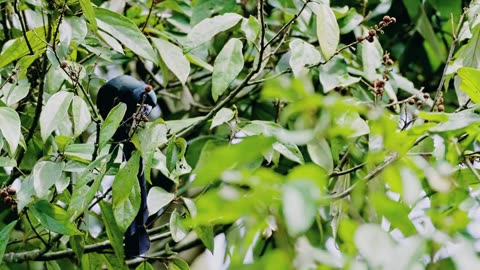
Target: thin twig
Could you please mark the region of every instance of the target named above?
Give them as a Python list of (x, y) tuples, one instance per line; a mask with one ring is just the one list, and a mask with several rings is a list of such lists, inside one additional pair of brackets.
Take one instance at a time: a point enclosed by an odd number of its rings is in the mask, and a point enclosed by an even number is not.
[[(441, 96), (441, 94), (445, 80), (447, 75), (447, 71), (450, 63), (453, 57), (456, 47), (457, 44), (459, 40), (459, 36), (465, 16), (468, 10), (467, 8), (464, 8), (464, 10), (461, 16), (460, 16), (457, 28), (453, 34), (453, 40), (449, 52), (440, 81), (437, 88), (435, 97), (433, 101), (433, 104), (430, 110), (431, 111), (435, 110), (435, 106)], [(453, 30), (453, 18), (452, 20), (452, 32)]]

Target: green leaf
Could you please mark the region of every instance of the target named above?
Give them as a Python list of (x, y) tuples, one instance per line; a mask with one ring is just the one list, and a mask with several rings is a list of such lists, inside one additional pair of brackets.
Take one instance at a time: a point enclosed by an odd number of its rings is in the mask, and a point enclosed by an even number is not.
[(110, 111), (102, 125), (100, 132), (99, 147), (100, 151), (104, 147), (113, 136), (118, 128), (126, 112), (127, 108), (126, 104), (121, 102), (117, 105)]
[(305, 70), (305, 66), (315, 64), (321, 61), (322, 57), (319, 51), (312, 45), (300, 39), (293, 39), (289, 44), (291, 52), (291, 56), (289, 61), (290, 67), (291, 67), (295, 77), (299, 77), (302, 73), (303, 70)]
[(480, 103), (480, 70), (472, 68), (466, 67), (462, 67), (457, 70), (458, 75), (461, 79), (460, 89), (464, 91), (469, 97), (472, 101), (476, 103)]
[(29, 212), (40, 222), (42, 226), (51, 231), (66, 235), (70, 235), (81, 234), (75, 226), (70, 217), (65, 210), (58, 206), (52, 204), (45, 200), (41, 200), (29, 208)]
[(20, 119), (16, 111), (10, 108), (6, 107), (0, 107), (0, 130), (3, 136), (8, 144), (12, 157), (20, 141), (21, 135), (21, 126)]
[[(31, 53), (28, 47), (23, 35), (18, 38), (6, 49), (5, 48), (3, 52), (0, 56), (0, 69), (12, 62), (22, 57)], [(33, 51), (33, 53), (37, 53), (41, 50), (45, 49), (48, 46), (45, 42), (45, 36), (44, 27), (40, 27), (26, 32), (26, 36)]]
[(61, 176), (63, 170), (65, 166), (64, 162), (38, 161), (33, 169), (33, 181), (34, 187), (37, 197), (46, 199), (46, 195), (47, 197), (50, 189)]
[(380, 215), (382, 215), (391, 223), (393, 227), (397, 228), (406, 236), (412, 235), (416, 233), (416, 229), (412, 222), (408, 216), (411, 210), (411, 209), (404, 204), (403, 203), (394, 201), (386, 197), (385, 195), (377, 193), (373, 193), (371, 196), (371, 201), (374, 207)]
[[(67, 212), (70, 215), (74, 218), (76, 218), (85, 212), (94, 198), (98, 191), (100, 187), (102, 181), (106, 172), (107, 161), (112, 157), (108, 154), (97, 157), (96, 161), (91, 162), (81, 173), (76, 180), (75, 185)], [(94, 179), (93, 183), (90, 182)]]
[(74, 128), (74, 136), (77, 137), (84, 131), (85, 131), (91, 122), (91, 117), (90, 112), (88, 106), (85, 101), (81, 98), (77, 96), (75, 96), (74, 98), (73, 96), (72, 107), (73, 120)]
[(336, 57), (320, 67), (319, 78), (323, 88), (323, 92), (326, 93), (338, 87), (346, 87), (359, 82), (361, 77), (354, 77), (348, 74), (347, 65), (344, 60), (339, 57)]
[(317, 4), (315, 9), (316, 13), (317, 37), (319, 42), (320, 50), (323, 56), (326, 60), (330, 59), (335, 53), (340, 39), (340, 33), (338, 24), (335, 16), (332, 10), (328, 5), (324, 4)]
[(189, 127), (189, 126), (194, 124), (204, 118), (202, 117), (193, 117), (195, 118), (190, 118), (178, 120), (174, 120), (166, 121), (167, 127), (169, 131), (171, 134), (175, 134), (184, 129), (185, 128)]
[(250, 44), (254, 42), (258, 36), (260, 32), (261, 28), (261, 26), (259, 22), (254, 16), (250, 15), (248, 19), (244, 18), (242, 20), (241, 26), (241, 30), (245, 35), (248, 43)]
[(181, 157), (179, 153), (181, 151), (177, 145), (178, 144), (174, 141), (176, 140), (171, 140), (167, 146), (166, 151), (166, 160), (167, 164), (166, 165), (169, 172), (172, 172), (176, 167), (177, 162), (178, 162)]
[(130, 49), (136, 54), (154, 63), (158, 64), (158, 59), (153, 49), (148, 40), (133, 21), (128, 18), (107, 9), (99, 8), (95, 8), (95, 15), (97, 20), (97, 24), (99, 28), (110, 34), (120, 41), (123, 44)]
[(173, 258), (170, 262), (168, 268), (168, 269), (175, 270), (190, 270), (190, 268), (188, 264), (184, 260), (177, 258)]
[(140, 189), (137, 177), (139, 172), (140, 158), (140, 152), (135, 151), (124, 167), (120, 169), (115, 177), (112, 187), (112, 191), (113, 205), (115, 218), (122, 232), (124, 232), (134, 219), (140, 206)]
[(307, 145), (307, 150), (312, 161), (316, 164), (325, 169), (328, 173), (332, 173), (334, 168), (334, 164), (332, 154), (330, 147), (328, 143), (325, 139), (317, 139)]
[(212, 96), (215, 101), (217, 100), (219, 96), (223, 94), (233, 80), (236, 78), (243, 68), (244, 64), (243, 56), (242, 51), (243, 44), (240, 40), (236, 38), (231, 38), (225, 45), (220, 52), (215, 60), (214, 64), (214, 68), (212, 76)]
[(277, 151), (285, 157), (291, 160), (300, 164), (303, 164), (304, 162), (303, 156), (299, 149), (297, 145), (293, 144), (286, 144), (277, 142), (273, 144), (273, 149)]
[(156, 213), (161, 209), (170, 203), (175, 197), (175, 195), (166, 191), (163, 188), (155, 186), (151, 187), (148, 193), (147, 198), (147, 203), (149, 215), (155, 214)]
[(177, 211), (177, 209), (175, 209), (170, 217), (170, 222), (169, 222), (172, 239), (176, 242), (180, 242), (182, 240), (187, 236), (188, 230), (182, 223), (183, 218), (182, 217)]
[(140, 263), (135, 269), (136, 270), (154, 270), (153, 266), (149, 263), (146, 261), (144, 261)]
[(182, 52), (182, 49), (171, 43), (165, 40), (157, 38), (152, 38), (153, 43), (159, 52), (161, 57), (165, 63), (169, 70), (171, 70), (180, 81), (183, 85), (186, 83), (188, 76), (190, 72), (190, 66), (189, 62)]
[(68, 109), (73, 98), (73, 93), (68, 92), (64, 91), (60, 91), (51, 96), (48, 100), (40, 115), (40, 124), (41, 136), (44, 142), (48, 137), (58, 126), (60, 122), (64, 119), (65, 115), (67, 115)]
[(112, 205), (103, 200), (99, 202), (100, 204), (102, 215), (102, 219), (105, 225), (105, 230), (109, 239), (116, 256), (120, 260), (124, 259), (123, 235), (115, 220), (112, 208)]
[(84, 15), (90, 23), (92, 26), (95, 33), (98, 29), (97, 28), (97, 23), (95, 17), (95, 11), (90, 0), (80, 0), (79, 2)]
[(213, 128), (229, 121), (233, 118), (235, 114), (231, 109), (227, 108), (222, 108), (221, 110), (217, 112), (212, 121), (212, 123), (210, 129), (214, 129)]
[(314, 221), (317, 211), (315, 203), (315, 196), (314, 192), (318, 190), (315, 184), (309, 181), (297, 180), (283, 185), (282, 190), (282, 205), (283, 213), (289, 233), (294, 236), (301, 234), (310, 228)]
[(197, 235), (208, 250), (213, 254), (214, 250), (214, 234), (213, 227), (211, 226), (196, 226), (195, 229), (194, 229)]
[(236, 25), (242, 18), (239, 14), (233, 13), (228, 13), (216, 16), (211, 18), (207, 18), (203, 20), (192, 28), (192, 30), (188, 33), (187, 38), (185, 45), (187, 51), (189, 51), (208, 41), (212, 38), (219, 33), (227, 30)]
[[(15, 104), (21, 100), (26, 97), (30, 89), (30, 83), (27, 82), (29, 81), (24, 80), (22, 81), (21, 81), (16, 84), (11, 85), (7, 91), (6, 86), (4, 89), (4, 94), (6, 97), (6, 102), (7, 106), (11, 106)], [(22, 58), (22, 59), (26, 59), (28, 57), (27, 56)]]
[[(165, 124), (157, 122), (147, 125), (147, 127), (136, 132), (133, 137), (132, 140), (136, 147), (141, 152), (143, 160), (143, 169), (145, 172), (149, 172), (152, 167), (154, 162), (153, 157), (158, 147), (166, 143), (167, 143), (167, 128)], [(150, 173), (147, 173), (145, 175), (147, 182), (151, 183), (151, 179)], [(156, 138), (153, 141), (152, 138)]]
[(0, 264), (2, 263), (3, 257), (8, 243), (9, 235), (13, 229), (16, 224), (17, 221), (13, 221), (6, 225), (0, 232)]
[(210, 72), (213, 72), (213, 66), (212, 66), (207, 62), (198, 56), (195, 55), (191, 53), (187, 54), (186, 53), (186, 57), (189, 62), (193, 64), (203, 68)]
[(215, 144), (210, 144), (211, 146), (207, 153), (209, 153), (204, 155), (205, 147), (207, 147), (208, 143), (205, 146), (197, 166), (194, 171), (197, 175), (192, 184), (197, 186), (201, 185), (205, 185), (217, 179), (225, 170), (230, 169), (235, 165), (243, 164), (255, 161), (257, 161), (263, 157), (263, 153), (271, 149), (274, 139), (260, 136), (252, 136), (246, 138), (241, 142), (237, 144), (217, 147), (211, 147)]

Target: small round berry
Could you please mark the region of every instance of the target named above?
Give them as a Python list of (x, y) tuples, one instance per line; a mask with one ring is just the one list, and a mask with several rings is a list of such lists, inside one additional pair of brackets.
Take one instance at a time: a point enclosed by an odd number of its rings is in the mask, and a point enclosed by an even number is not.
[(4, 198), (8, 196), (9, 195), (7, 191), (6, 190), (2, 190), (0, 194), (1, 197)]
[(394, 98), (389, 98), (389, 103), (392, 103), (396, 100)]
[(148, 85), (145, 85), (144, 89), (147, 93), (148, 92), (152, 91), (153, 87), (151, 85), (147, 84)]
[(430, 98), (430, 94), (428, 93), (424, 93), (423, 96), (424, 99), (429, 99)]
[(357, 39), (358, 42), (362, 42), (365, 38), (362, 36), (358, 36)]
[(417, 106), (423, 106), (424, 103), (423, 100), (418, 100), (417, 102)]
[(395, 17), (391, 17), (390, 22), (395, 23), (397, 22), (395, 21), (397, 21)]
[(381, 80), (376, 80), (374, 83), (374, 87), (377, 88), (382, 88), (385, 84), (385, 82)]
[(443, 104), (439, 104), (441, 105), (438, 105), (438, 111), (440, 112), (444, 112), (445, 110), (445, 108)]
[(387, 23), (383, 21), (380, 21), (379, 24), (380, 29), (381, 28), (385, 27)]
[(15, 79), (11, 76), (9, 77), (8, 77), (7, 81), (9, 81), (7, 82), (11, 84), (15, 83)]
[(368, 42), (373, 43), (374, 41), (374, 37), (373, 36), (369, 36), (366, 38)]
[(64, 60), (62, 62), (61, 60), (60, 67), (63, 69), (68, 67), (68, 62)]
[(7, 204), (9, 204), (13, 201), (12, 197), (8, 196), (4, 198), (4, 202)]
[(395, 62), (391, 59), (388, 59), (386, 62), (387, 65), (392, 66), (394, 63)]
[(410, 105), (414, 105), (415, 103), (415, 99), (414, 98), (410, 98), (408, 101), (408, 102)]
[(8, 188), (7, 191), (9, 195), (15, 195), (16, 194), (16, 190), (12, 188)]
[(385, 23), (389, 23), (391, 21), (391, 17), (387, 15), (383, 17), (383, 20)]
[(375, 36), (376, 34), (376, 30), (374, 29), (370, 29), (369, 32), (369, 36)]

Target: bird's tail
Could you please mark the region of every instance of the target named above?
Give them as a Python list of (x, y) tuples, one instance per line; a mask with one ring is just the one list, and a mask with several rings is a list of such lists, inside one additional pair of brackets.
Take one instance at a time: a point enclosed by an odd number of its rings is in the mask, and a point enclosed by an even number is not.
[[(140, 187), (141, 197), (141, 204), (138, 212), (134, 220), (130, 225), (125, 233), (124, 238), (124, 246), (125, 256), (129, 258), (141, 255), (146, 253), (150, 247), (150, 240), (145, 226), (148, 216), (148, 211), (146, 201), (147, 194), (146, 189), (146, 180), (143, 173), (142, 164), (142, 160), (140, 160), (140, 169), (137, 175), (138, 182)], [(135, 148), (133, 144), (129, 142), (124, 144), (124, 151), (126, 159), (130, 158), (131, 154)]]

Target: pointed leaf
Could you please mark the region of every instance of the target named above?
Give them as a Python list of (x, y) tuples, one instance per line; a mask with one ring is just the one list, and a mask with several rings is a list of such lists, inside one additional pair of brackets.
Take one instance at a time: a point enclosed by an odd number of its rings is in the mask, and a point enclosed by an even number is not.
[(222, 108), (221, 110), (217, 112), (212, 121), (212, 123), (210, 129), (214, 129), (213, 128), (229, 121), (233, 118), (235, 114), (231, 109), (227, 108)]
[(147, 204), (149, 215), (156, 213), (161, 209), (170, 203), (175, 197), (175, 195), (166, 191), (160, 187), (155, 186), (151, 188), (150, 189), (147, 196)]
[(176, 209), (175, 209), (170, 217), (170, 222), (169, 222), (171, 233), (172, 239), (176, 242), (178, 242), (182, 240), (187, 236), (188, 230), (182, 223), (183, 218), (182, 217), (177, 211)]
[(132, 222), (134, 220), (140, 206), (140, 187), (138, 181), (137, 175), (139, 171), (140, 159), (140, 152), (135, 151), (124, 167), (120, 169), (115, 177), (112, 189), (113, 207), (115, 219), (121, 231), (125, 232), (128, 227)]
[(40, 222), (42, 226), (51, 231), (56, 232), (62, 234), (68, 235), (81, 234), (69, 218), (70, 217), (65, 210), (58, 206), (50, 203), (44, 200), (41, 200), (29, 208), (29, 212)]
[(472, 101), (476, 103), (480, 103), (480, 80), (479, 82), (480, 74), (480, 70), (472, 68), (466, 67), (462, 67), (458, 69), (457, 73), (458, 75), (461, 79), (460, 89), (464, 91), (469, 97)]
[(290, 67), (291, 67), (295, 77), (298, 77), (305, 68), (305, 66), (315, 64), (321, 61), (322, 59), (320, 52), (312, 45), (302, 40), (298, 39), (294, 39), (294, 40), (290, 42), (289, 46), (291, 51), (291, 56), (289, 61)]
[(231, 13), (224, 13), (226, 14), (216, 16), (212, 18), (208, 18), (201, 21), (201, 22), (194, 26), (192, 30), (188, 33), (187, 38), (186, 46), (187, 51), (188, 51), (208, 41), (212, 38), (219, 33), (229, 29), (237, 24), (242, 18), (239, 14)]
[(95, 32), (99, 29), (97, 29), (97, 24), (95, 18), (95, 11), (90, 0), (80, 0), (79, 2), (84, 15), (90, 23), (92, 26)]
[(165, 40), (157, 38), (152, 38), (153, 43), (159, 52), (161, 57), (165, 63), (169, 70), (171, 70), (175, 76), (179, 79), (182, 84), (186, 83), (188, 76), (190, 72), (190, 65), (187, 59), (183, 54), (182, 49), (171, 43)]
[(122, 233), (115, 220), (112, 208), (112, 205), (102, 200), (100, 201), (100, 205), (102, 213), (102, 218), (105, 225), (105, 230), (109, 239), (113, 249), (118, 259), (121, 260), (124, 258), (124, 253), (123, 244)]
[(225, 45), (220, 52), (215, 60), (214, 64), (214, 68), (212, 78), (212, 96), (215, 101), (217, 100), (219, 96), (223, 94), (233, 80), (236, 78), (243, 68), (244, 62), (242, 51), (243, 44), (240, 40), (236, 38), (232, 38)]
[(7, 246), (10, 232), (11, 232), (16, 224), (16, 221), (12, 221), (12, 222), (5, 226), (0, 232), (0, 264), (2, 263), (3, 257), (4, 254)]
[(132, 20), (120, 14), (107, 9), (99, 8), (95, 8), (95, 11), (98, 27), (113, 36), (136, 54), (157, 64), (158, 62), (156, 55), (148, 40)]
[(73, 97), (73, 93), (68, 92), (64, 91), (61, 91), (56, 93), (52, 96), (48, 100), (40, 115), (40, 124), (41, 136), (44, 142), (53, 131), (57, 128), (59, 123), (63, 120), (67, 112)]
[(72, 109), (74, 128), (74, 136), (78, 136), (87, 128), (91, 121), (91, 117), (88, 106), (85, 101), (81, 98), (77, 96), (76, 95), (73, 99), (72, 105)]
[(6, 107), (0, 107), (0, 130), (3, 136), (7, 142), (9, 146), (10, 152), (13, 155), (20, 141), (21, 135), (21, 126), (20, 119), (16, 111), (10, 108)]
[(49, 190), (56, 182), (61, 176), (65, 164), (66, 163), (62, 162), (40, 161), (35, 164), (33, 171), (33, 181), (34, 187), (37, 197), (42, 198), (46, 197), (49, 193)]
[(110, 111), (102, 125), (100, 132), (99, 147), (100, 151), (104, 147), (113, 136), (118, 128), (126, 112), (127, 107), (125, 103), (119, 103)]
[(323, 57), (327, 60), (331, 58), (335, 54), (340, 38), (340, 33), (338, 24), (335, 16), (332, 10), (328, 5), (322, 4), (317, 4), (318, 8), (316, 13), (317, 35), (320, 47)]

